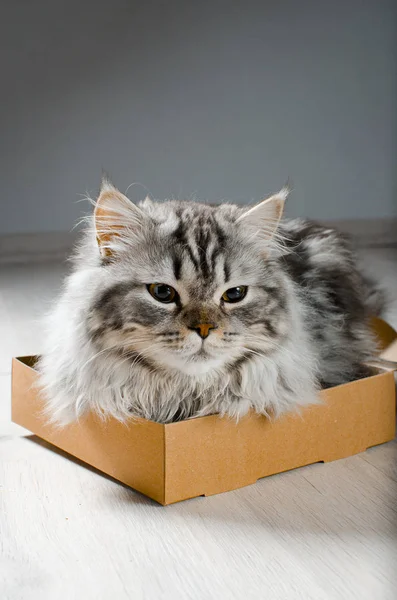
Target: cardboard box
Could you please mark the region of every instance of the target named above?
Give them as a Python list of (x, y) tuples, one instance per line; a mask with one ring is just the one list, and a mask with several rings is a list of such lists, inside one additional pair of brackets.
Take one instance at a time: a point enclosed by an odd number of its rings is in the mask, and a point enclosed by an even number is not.
[[(47, 424), (42, 416), (43, 403), (36, 385), (35, 357), (13, 358), (12, 379), (12, 420), (48, 442), (164, 505), (203, 495), (211, 495), (253, 484), (260, 478), (317, 462), (326, 462), (346, 457), (364, 451), (368, 448), (393, 439), (395, 435), (395, 385), (393, 371), (384, 372), (374, 369), (373, 376), (320, 392), (324, 404), (305, 408), (300, 415), (290, 414), (272, 422), (265, 418), (252, 413), (238, 423), (215, 415), (164, 425), (139, 419), (122, 424), (113, 419), (102, 421), (93, 414), (88, 415), (78, 423), (59, 429)], [(397, 361), (396, 332), (383, 322), (376, 320), (376, 328), (389, 360)]]

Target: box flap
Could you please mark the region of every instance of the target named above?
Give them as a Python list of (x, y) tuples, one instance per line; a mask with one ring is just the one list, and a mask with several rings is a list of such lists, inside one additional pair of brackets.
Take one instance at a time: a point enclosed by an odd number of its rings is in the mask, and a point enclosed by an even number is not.
[(380, 352), (378, 358), (370, 363), (387, 370), (397, 370), (397, 332), (387, 323), (381, 319), (375, 317), (372, 321), (372, 325), (378, 340)]
[(395, 363), (395, 367), (393, 368), (397, 369), (397, 338), (393, 343), (388, 346), (380, 355), (381, 359), (389, 362), (393, 362)]
[(381, 352), (385, 350), (389, 346), (397, 339), (397, 333), (392, 326), (382, 319), (377, 317), (373, 317), (371, 321), (372, 328), (377, 338), (378, 342), (379, 351)]

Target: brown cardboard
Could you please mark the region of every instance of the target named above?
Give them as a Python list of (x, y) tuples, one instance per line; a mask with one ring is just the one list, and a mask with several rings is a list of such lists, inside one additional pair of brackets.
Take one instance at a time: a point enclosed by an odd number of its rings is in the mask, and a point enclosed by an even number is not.
[[(365, 451), (369, 447), (391, 440), (395, 435), (395, 386), (393, 372), (374, 371), (373, 376), (321, 392), (322, 404), (305, 408), (300, 415), (287, 415), (273, 422), (252, 412), (238, 423), (216, 415), (163, 425), (139, 419), (122, 424), (113, 419), (102, 421), (92, 413), (79, 422), (62, 429), (48, 425), (42, 415), (43, 403), (37, 386), (37, 373), (34, 369), (35, 357), (13, 358), (12, 381), (12, 420), (40, 437), (90, 465), (165, 505), (201, 495), (211, 495), (249, 485), (266, 476), (317, 462), (327, 462)], [(382, 321), (376, 320), (374, 327), (381, 341), (380, 347), (387, 351), (397, 339), (397, 333)], [(388, 360), (397, 360), (394, 353)]]

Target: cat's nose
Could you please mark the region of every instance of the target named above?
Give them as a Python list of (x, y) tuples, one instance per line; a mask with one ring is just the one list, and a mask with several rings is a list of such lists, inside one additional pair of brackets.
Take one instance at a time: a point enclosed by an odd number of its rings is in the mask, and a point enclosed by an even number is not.
[(188, 328), (195, 331), (200, 337), (204, 339), (207, 338), (211, 330), (217, 329), (218, 327), (217, 325), (205, 323), (201, 323), (199, 324), (195, 324), (189, 327)]

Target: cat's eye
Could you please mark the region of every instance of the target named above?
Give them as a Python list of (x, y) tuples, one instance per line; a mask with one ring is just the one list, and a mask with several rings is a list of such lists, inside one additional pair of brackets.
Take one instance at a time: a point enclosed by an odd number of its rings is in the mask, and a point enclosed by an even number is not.
[(166, 284), (162, 283), (155, 283), (147, 285), (147, 288), (152, 297), (158, 301), (164, 303), (170, 303), (175, 302), (176, 298), (177, 298), (177, 294), (176, 290), (172, 287)]
[(241, 301), (246, 295), (248, 289), (247, 286), (239, 286), (237, 287), (231, 288), (225, 291), (222, 297), (223, 302), (234, 303)]

